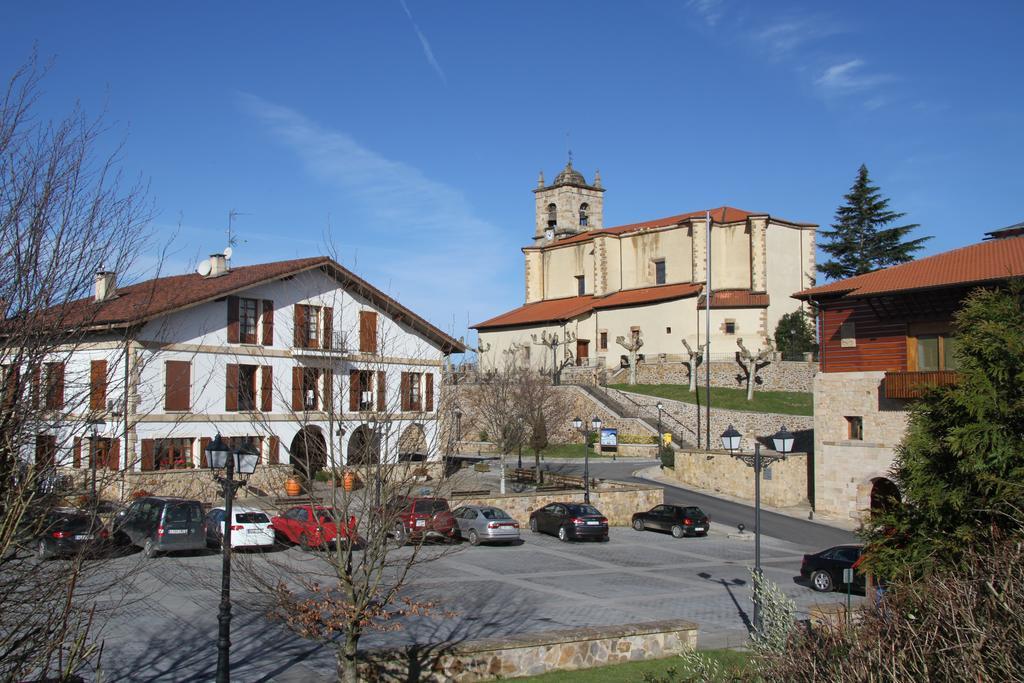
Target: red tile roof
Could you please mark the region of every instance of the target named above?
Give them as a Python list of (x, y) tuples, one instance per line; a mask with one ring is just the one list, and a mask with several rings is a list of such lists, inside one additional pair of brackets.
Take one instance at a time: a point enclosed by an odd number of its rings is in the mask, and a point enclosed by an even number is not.
[(593, 311), (632, 305), (645, 304), (690, 297), (700, 293), (702, 284), (681, 283), (621, 291), (600, 297), (589, 295), (541, 301), (528, 304), (473, 326), (477, 330), (483, 329), (520, 326), (546, 322), (562, 322)]
[(996, 282), (1024, 275), (1024, 235), (990, 240), (880, 270), (797, 292), (793, 296), (800, 299), (823, 298), (857, 298), (911, 291)]
[(92, 297), (74, 301), (53, 312), (65, 327), (108, 328), (122, 328), (140, 324), (160, 316), (246, 290), (258, 285), (319, 268), (378, 305), (391, 317), (399, 318), (438, 344), (448, 353), (465, 351), (465, 346), (326, 256), (235, 267), (222, 276), (205, 278), (197, 273), (157, 278), (116, 289), (116, 297), (98, 304)]
[[(748, 308), (765, 308), (769, 306), (769, 295), (765, 293), (756, 293), (749, 290), (721, 290), (712, 292), (711, 309)], [(705, 303), (705, 297), (701, 296), (698, 302), (698, 307), (703, 307)]]

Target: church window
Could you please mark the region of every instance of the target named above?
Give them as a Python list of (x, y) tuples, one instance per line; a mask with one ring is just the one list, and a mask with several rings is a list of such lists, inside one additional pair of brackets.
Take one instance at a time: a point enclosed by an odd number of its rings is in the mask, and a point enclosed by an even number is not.
[(585, 284), (585, 276), (581, 275), (575, 277), (577, 284), (577, 288), (578, 296), (584, 296), (586, 287)]
[(589, 222), (588, 214), (589, 210), (589, 206), (586, 202), (580, 205), (579, 214), (579, 226), (588, 226)]
[(728, 335), (732, 335), (736, 333), (736, 322), (733, 320), (726, 320), (724, 323), (724, 333)]
[(599, 351), (608, 351), (608, 331), (602, 330), (599, 334)]
[(557, 225), (557, 209), (556, 204), (550, 203), (547, 208), (548, 224), (548, 228), (555, 228)]
[(655, 270), (655, 284), (662, 285), (666, 283), (666, 263), (664, 259), (659, 259), (654, 262)]

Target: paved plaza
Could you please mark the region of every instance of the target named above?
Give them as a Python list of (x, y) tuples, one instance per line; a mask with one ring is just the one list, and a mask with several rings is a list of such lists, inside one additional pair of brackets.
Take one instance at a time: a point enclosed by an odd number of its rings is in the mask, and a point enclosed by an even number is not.
[[(753, 563), (754, 543), (727, 537), (728, 529), (714, 529), (707, 538), (674, 539), (668, 534), (612, 528), (610, 543), (563, 543), (552, 537), (525, 532), (523, 545), (507, 547), (427, 547), (423, 554), (437, 559), (415, 567), (408, 593), (438, 602), (441, 609), (455, 613), (411, 621), (402, 631), (372, 634), (363, 640), (365, 647), (457, 641), (516, 633), (683, 618), (699, 623), (701, 648), (743, 644), (751, 611), (749, 569)], [(140, 569), (121, 585), (125, 592), (104, 628), (103, 675), (104, 680), (163, 681), (212, 680), (215, 663), (220, 557), (211, 553), (164, 557), (146, 561), (135, 554), (116, 561)], [(259, 596), (247, 594), (243, 577), (235, 585), (232, 658), (235, 681), (334, 681), (334, 659), (330, 650), (292, 635), (279, 624), (269, 623), (259, 612)], [(811, 604), (844, 600), (844, 595), (820, 595), (796, 583), (802, 552), (816, 549), (765, 537), (761, 558), (767, 576), (778, 583), (804, 611)], [(317, 554), (290, 548), (262, 554), (245, 555), (242, 561), (255, 570), (284, 566), (293, 572), (314, 572), (323, 567)]]

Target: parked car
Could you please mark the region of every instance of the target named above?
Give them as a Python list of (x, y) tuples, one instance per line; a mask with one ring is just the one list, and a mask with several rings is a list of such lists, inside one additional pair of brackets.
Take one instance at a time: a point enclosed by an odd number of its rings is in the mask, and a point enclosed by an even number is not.
[(38, 524), (34, 529), (36, 535), (34, 545), (37, 557), (41, 560), (83, 553), (98, 554), (106, 544), (109, 534), (102, 521), (94, 514), (71, 508), (57, 508), (47, 513), (44, 519), (38, 520)]
[(706, 536), (710, 526), (707, 516), (698, 506), (659, 505), (645, 512), (634, 513), (632, 517), (632, 527), (638, 531), (649, 530), (668, 531), (676, 538), (681, 538), (688, 535), (695, 536)]
[[(275, 536), (270, 517), (264, 511), (254, 508), (233, 506), (232, 513), (235, 522), (231, 525), (231, 548), (264, 547), (273, 545)], [(207, 546), (222, 547), (225, 528), (226, 512), (223, 507), (215, 507), (208, 512), (204, 521), (204, 533)]]
[(391, 534), (400, 545), (408, 542), (429, 539), (451, 540), (457, 534), (457, 527), (447, 501), (443, 498), (395, 496), (385, 504), (381, 513), (384, 520), (391, 525)]
[(452, 512), (457, 528), (458, 535), (463, 539), (468, 541), (473, 545), (478, 545), (483, 542), (517, 543), (520, 539), (519, 524), (508, 513), (499, 508), (491, 506), (467, 505), (458, 508)]
[(594, 507), (588, 504), (566, 503), (555, 502), (530, 513), (530, 531), (554, 534), (562, 541), (591, 538), (605, 542), (609, 540), (608, 520)]
[[(333, 508), (307, 504), (292, 507), (271, 519), (271, 526), (276, 535), (290, 543), (297, 544), (303, 549), (318, 548), (334, 544), (339, 536), (339, 528)], [(355, 516), (350, 516), (347, 524), (340, 524), (340, 535), (343, 541), (359, 543)]]
[(112, 525), (116, 541), (141, 547), (145, 556), (151, 558), (162, 552), (168, 552), (205, 549), (206, 544), (203, 526), (204, 517), (200, 501), (171, 497), (144, 497), (135, 501), (126, 509), (116, 514)]
[[(809, 582), (813, 589), (820, 592), (830, 592), (839, 588), (846, 589), (843, 580), (843, 570), (854, 566), (859, 560), (863, 551), (863, 545), (839, 545), (811, 554), (804, 554), (801, 566), (801, 577)], [(863, 573), (855, 569), (853, 589), (862, 592), (865, 588), (865, 577)]]

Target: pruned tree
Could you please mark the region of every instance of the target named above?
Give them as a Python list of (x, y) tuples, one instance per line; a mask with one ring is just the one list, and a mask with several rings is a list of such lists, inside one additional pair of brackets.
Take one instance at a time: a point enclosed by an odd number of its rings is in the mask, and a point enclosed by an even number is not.
[(623, 335), (616, 337), (616, 343), (628, 351), (629, 381), (629, 385), (636, 385), (636, 377), (639, 350), (644, 344), (640, 331), (635, 331), (628, 343)]
[(740, 350), (737, 355), (747, 374), (747, 394), (746, 399), (749, 401), (753, 399), (755, 385), (756, 374), (759, 369), (769, 364), (773, 350), (771, 340), (767, 338), (765, 340), (765, 345), (755, 353), (751, 352), (744, 344), (742, 338), (737, 338), (737, 344)]
[(693, 349), (685, 338), (681, 340), (683, 345), (686, 350), (688, 358), (687, 364), (689, 369), (689, 393), (696, 393), (697, 371), (698, 366), (702, 364), (705, 351), (707, 344), (699, 345), (697, 349)]

